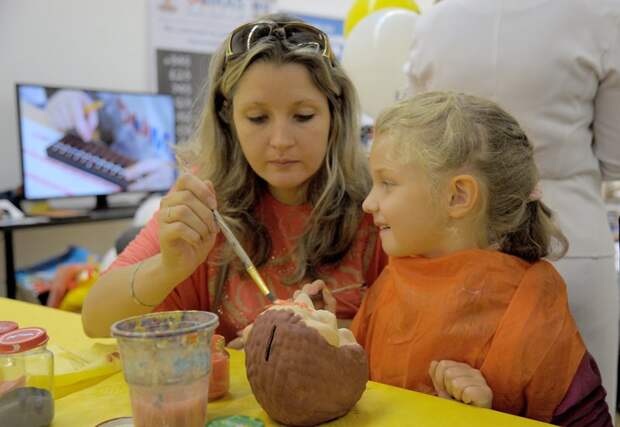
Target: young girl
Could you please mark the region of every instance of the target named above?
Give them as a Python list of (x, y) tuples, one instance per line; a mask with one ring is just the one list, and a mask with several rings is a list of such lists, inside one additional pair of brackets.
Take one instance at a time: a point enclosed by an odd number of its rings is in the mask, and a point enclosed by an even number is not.
[(373, 187), (362, 208), (373, 215), (384, 249), (390, 257), (388, 266), (370, 289), (352, 325), (355, 336), (368, 351), (371, 379), (390, 384), (553, 423), (587, 425), (611, 425), (599, 371), (583, 343), (568, 308), (565, 284), (557, 272), (543, 257), (563, 255), (568, 243), (552, 221), (549, 209), (541, 202), (531, 144), (517, 122), (494, 103), (463, 94), (431, 92), (400, 103), (383, 113), (376, 122), (376, 135), (370, 158)]

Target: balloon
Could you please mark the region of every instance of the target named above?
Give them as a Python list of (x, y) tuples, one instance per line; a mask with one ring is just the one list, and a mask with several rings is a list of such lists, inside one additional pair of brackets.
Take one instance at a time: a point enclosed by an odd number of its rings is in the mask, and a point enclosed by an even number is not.
[(396, 101), (399, 93), (406, 88), (407, 78), (403, 70), (404, 65), (408, 58), (409, 51), (412, 45), (413, 30), (418, 14), (402, 9), (389, 8), (380, 10), (366, 17), (353, 29), (345, 43), (343, 54), (342, 65), (358, 91), (363, 112), (376, 119), (379, 112)]
[(399, 8), (413, 11), (419, 14), (420, 12), (418, 5), (414, 0), (356, 0), (347, 14), (344, 24), (344, 34), (346, 38), (354, 27), (363, 19), (370, 14), (384, 8)]

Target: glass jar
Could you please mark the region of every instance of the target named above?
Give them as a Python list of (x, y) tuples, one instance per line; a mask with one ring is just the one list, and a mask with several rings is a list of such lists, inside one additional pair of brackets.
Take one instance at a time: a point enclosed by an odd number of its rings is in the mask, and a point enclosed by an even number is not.
[(8, 426), (17, 427), (32, 427), (47, 426), (51, 424), (54, 415), (53, 386), (53, 353), (46, 348), (48, 337), (45, 329), (33, 327), (13, 330), (0, 336), (0, 420)]
[(211, 348), (212, 368), (209, 386), (209, 401), (217, 399), (225, 395), (229, 389), (229, 354), (225, 348), (225, 338), (220, 335), (214, 334), (211, 341)]

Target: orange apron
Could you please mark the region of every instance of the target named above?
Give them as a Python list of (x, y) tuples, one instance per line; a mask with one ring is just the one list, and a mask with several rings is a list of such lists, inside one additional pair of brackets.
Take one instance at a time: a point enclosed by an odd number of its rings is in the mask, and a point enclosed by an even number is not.
[(452, 360), (464, 362), (481, 371), (494, 394), (493, 409), (548, 422), (565, 395), (585, 353), (585, 347), (569, 310), (565, 285), (561, 277), (550, 263), (542, 260), (533, 264), (500, 252), (483, 250), (468, 250), (437, 258), (390, 258), (389, 264), (369, 291), (352, 325), (353, 333), (368, 352), (371, 380), (432, 394), (434, 390), (428, 371), (431, 360)]

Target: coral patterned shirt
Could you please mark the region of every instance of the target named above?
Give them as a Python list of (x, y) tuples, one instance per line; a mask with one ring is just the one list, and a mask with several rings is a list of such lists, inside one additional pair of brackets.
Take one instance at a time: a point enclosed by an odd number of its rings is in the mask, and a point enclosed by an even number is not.
[[(298, 238), (302, 235), (305, 224), (311, 213), (311, 205), (290, 206), (279, 202), (268, 193), (258, 206), (258, 217), (269, 231), (272, 242), (272, 254), (268, 262), (258, 269), (264, 281), (277, 298), (283, 299), (290, 298), (307, 280), (285, 285), (284, 279), (293, 273), (295, 266), (291, 256)], [(339, 263), (322, 267), (319, 271), (331, 289), (360, 284), (371, 286), (387, 262), (387, 258), (382, 250), (378, 233), (369, 215), (364, 215), (351, 248)], [(216, 310), (221, 320), (217, 331), (226, 337), (227, 341), (235, 338), (238, 332), (254, 320), (257, 315), (269, 304), (269, 300), (263, 296), (246, 272), (239, 272), (231, 268), (228, 273), (222, 294), (220, 307)], [(216, 292), (216, 278), (219, 268), (215, 260), (225, 241), (220, 232), (215, 246), (204, 263), (199, 266), (196, 271), (178, 285), (156, 309), (157, 311), (172, 310), (213, 310)], [(155, 215), (140, 233), (117, 258), (109, 269), (134, 264), (159, 253), (159, 227)], [(363, 289), (357, 288), (335, 294), (337, 302), (337, 317), (346, 319), (353, 317), (361, 304)]]

